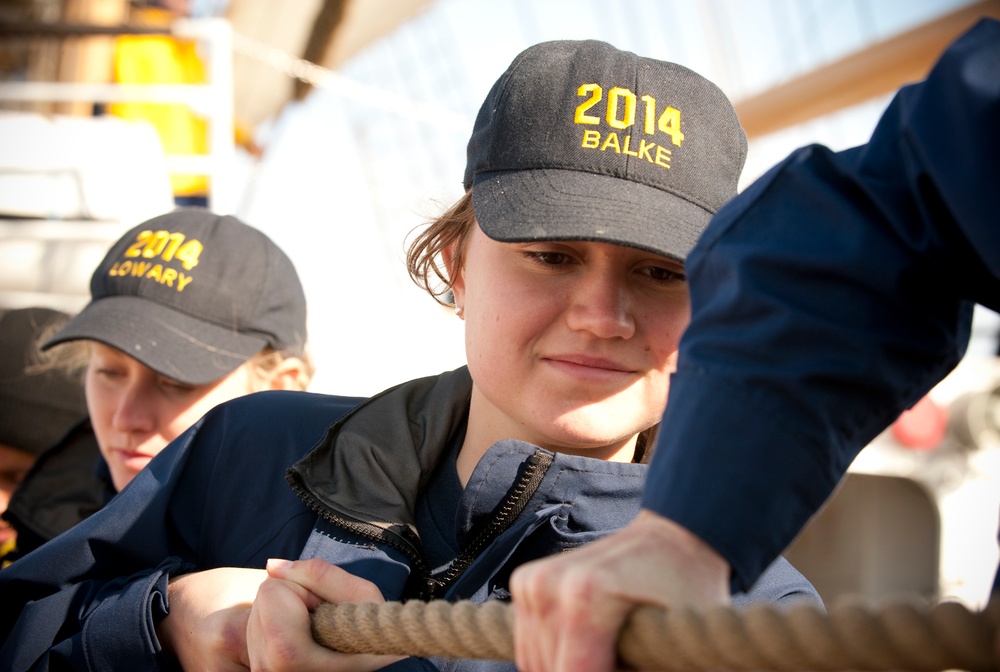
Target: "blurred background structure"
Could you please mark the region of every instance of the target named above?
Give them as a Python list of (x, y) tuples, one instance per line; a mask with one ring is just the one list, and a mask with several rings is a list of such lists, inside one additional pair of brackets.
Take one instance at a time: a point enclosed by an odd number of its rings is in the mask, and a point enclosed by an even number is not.
[[(178, 203), (203, 202), (263, 230), (291, 255), (302, 277), (309, 300), (311, 339), (319, 370), (313, 390), (352, 395), (366, 395), (407, 378), (438, 372), (464, 363), (460, 321), (413, 286), (404, 272), (404, 249), (411, 232), (461, 195), (466, 143), (480, 101), (514, 56), (529, 44), (552, 39), (602, 39), (639, 54), (681, 63), (716, 82), (733, 100), (751, 142), (743, 186), (798, 146), (816, 141), (838, 150), (864, 142), (894, 90), (924, 75), (945, 45), (984, 15), (1000, 17), (1000, 0), (285, 0), (6, 0), (0, 17), (0, 310), (38, 304), (74, 311), (86, 303), (89, 277), (112, 241), (133, 225)], [(863, 454), (838, 494), (788, 553), (828, 599), (859, 593), (876, 597), (902, 591), (981, 604), (996, 563), (997, 512), (1000, 507), (1000, 426), (996, 315), (980, 309), (969, 354), (956, 374)], [(136, 67), (146, 49), (172, 67)]]

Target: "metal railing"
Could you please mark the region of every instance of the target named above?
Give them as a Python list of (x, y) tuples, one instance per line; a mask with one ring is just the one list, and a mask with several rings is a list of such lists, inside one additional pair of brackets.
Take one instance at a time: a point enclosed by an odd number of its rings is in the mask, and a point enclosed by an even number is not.
[(86, 101), (99, 103), (126, 102), (178, 103), (186, 105), (196, 114), (206, 119), (208, 130), (208, 153), (203, 155), (167, 155), (168, 171), (173, 174), (188, 173), (209, 176), (209, 207), (218, 212), (227, 213), (236, 211), (239, 193), (233, 175), (235, 155), (233, 95), (232, 28), (227, 20), (220, 18), (201, 19), (178, 19), (166, 30), (124, 26), (92, 26), (57, 24), (0, 24), (0, 36), (41, 37), (53, 38), (139, 34), (168, 34), (178, 38), (200, 41), (206, 64), (207, 83), (182, 85), (61, 82), (30, 81), (24, 82), (0, 82), (0, 101), (21, 102), (71, 102)]

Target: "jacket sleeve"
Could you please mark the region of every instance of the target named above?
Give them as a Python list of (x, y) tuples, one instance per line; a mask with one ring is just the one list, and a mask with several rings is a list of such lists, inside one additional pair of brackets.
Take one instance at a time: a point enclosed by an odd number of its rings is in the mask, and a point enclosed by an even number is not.
[(816, 146), (799, 149), (718, 212), (688, 260), (693, 319), (684, 336), (643, 505), (684, 525), (719, 551), (732, 566), (734, 588), (745, 591), (823, 503), (860, 449), (941, 380), (961, 358), (968, 340), (973, 302), (1000, 308), (1000, 226), (996, 226), (1000, 202), (1000, 22), (985, 19), (950, 46), (925, 81), (899, 90), (866, 145), (838, 153)]
[(188, 572), (225, 566), (262, 568), (268, 557), (297, 557), (317, 518), (285, 483), (284, 470), (324, 436), (327, 426), (356, 405), (359, 399), (285, 391), (270, 391), (244, 396), (216, 407), (167, 447), (102, 510), (0, 572), (0, 670), (72, 669), (93, 671), (176, 669), (175, 661), (163, 654), (155, 634), (155, 623), (169, 612), (167, 585), (169, 578)]
[(4, 639), (0, 655), (0, 668), (14, 671), (36, 669), (114, 670), (157, 669), (164, 665), (153, 627), (167, 611), (167, 581), (170, 576), (191, 571), (190, 556), (162, 532), (185, 458), (188, 435), (174, 442), (126, 487), (108, 506), (0, 572), (0, 635)]

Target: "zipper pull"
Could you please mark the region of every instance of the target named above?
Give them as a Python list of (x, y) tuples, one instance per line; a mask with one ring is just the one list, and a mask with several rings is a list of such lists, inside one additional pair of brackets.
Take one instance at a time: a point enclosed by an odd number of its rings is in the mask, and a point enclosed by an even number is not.
[(422, 601), (429, 601), (435, 598), (436, 594), (442, 587), (446, 585), (445, 583), (432, 577), (425, 577), (424, 589), (419, 598)]

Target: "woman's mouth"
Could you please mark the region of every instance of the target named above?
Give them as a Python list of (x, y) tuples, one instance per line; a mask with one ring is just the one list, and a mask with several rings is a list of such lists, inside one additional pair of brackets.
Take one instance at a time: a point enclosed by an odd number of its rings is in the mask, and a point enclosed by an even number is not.
[(606, 358), (587, 355), (556, 355), (543, 358), (547, 363), (562, 372), (576, 377), (594, 380), (620, 380), (622, 376), (631, 376), (635, 374), (634, 369), (618, 361)]
[(152, 459), (150, 455), (134, 451), (122, 450), (116, 451), (119, 460), (123, 467), (132, 471), (137, 472), (146, 466)]

